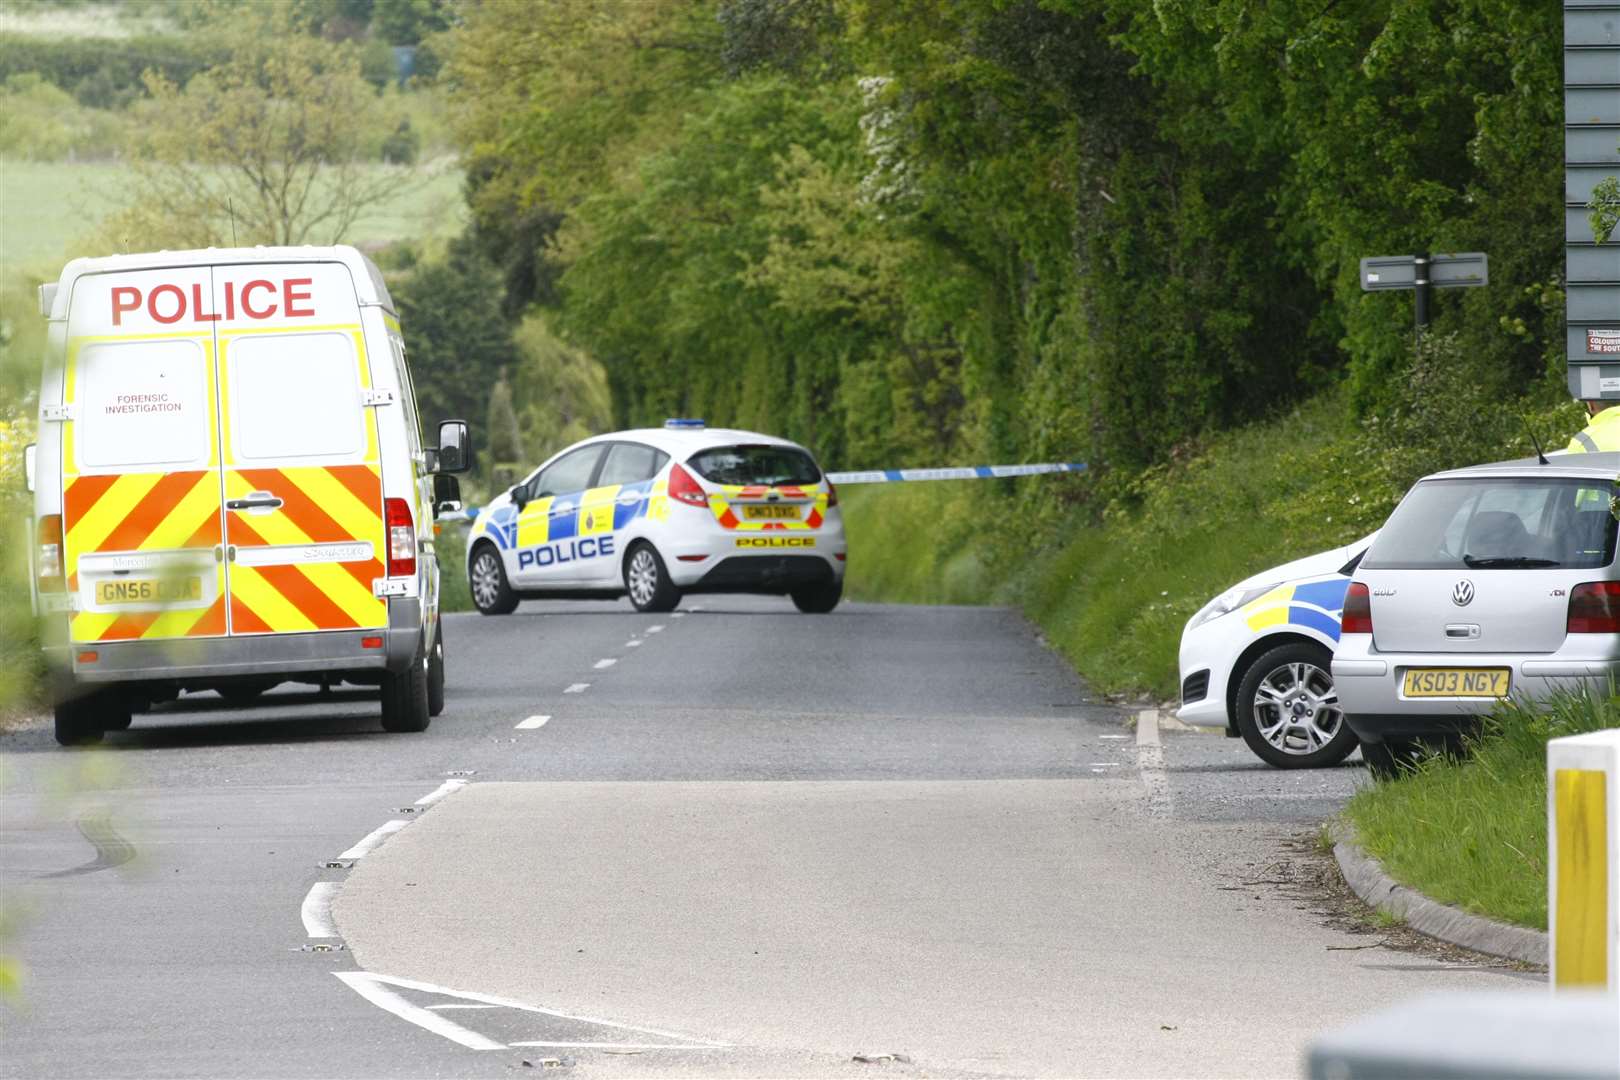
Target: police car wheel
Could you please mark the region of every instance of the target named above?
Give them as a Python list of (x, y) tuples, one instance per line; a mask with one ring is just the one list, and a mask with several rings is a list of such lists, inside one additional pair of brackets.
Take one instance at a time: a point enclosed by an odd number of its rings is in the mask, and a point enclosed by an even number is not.
[(385, 672), (381, 685), (382, 697), (382, 726), (388, 732), (421, 732), (429, 726), (428, 678), (429, 658), (426, 650), (419, 646), (416, 656), (408, 668), (400, 673)]
[(492, 545), (482, 543), (476, 550), (469, 573), (469, 583), (475, 605), (483, 615), (507, 615), (516, 609), (519, 599), (508, 583), (500, 556)]
[(624, 564), (623, 573), (626, 592), (635, 608), (643, 612), (665, 612), (673, 610), (680, 602), (680, 592), (670, 580), (662, 559), (650, 544), (641, 541), (631, 548)]
[(1330, 670), (1331, 654), (1319, 645), (1294, 642), (1268, 651), (1251, 664), (1240, 680), (1235, 710), (1238, 728), (1249, 748), (1261, 759), (1278, 768), (1312, 768), (1337, 764), (1352, 752), (1358, 743), (1344, 716)]
[(840, 601), (842, 590), (842, 581), (836, 581), (793, 589), (790, 594), (794, 604), (801, 613), (827, 613), (832, 611)]
[(429, 658), (427, 678), (428, 711), (430, 716), (435, 717), (442, 713), (445, 705), (444, 686), (445, 675), (444, 668), (444, 626), (442, 620), (438, 624), (435, 642)]

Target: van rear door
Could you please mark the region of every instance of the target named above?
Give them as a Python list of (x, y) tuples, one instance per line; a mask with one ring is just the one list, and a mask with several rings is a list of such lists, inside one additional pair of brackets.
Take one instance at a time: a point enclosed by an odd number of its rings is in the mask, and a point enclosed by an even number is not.
[(387, 625), (387, 602), (376, 594), (374, 583), (386, 575), (382, 468), (372, 375), (355, 287), (346, 267), (336, 263), (228, 265), (214, 268), (214, 311), (237, 316), (218, 323), (225, 538), (227, 549), (230, 635), (382, 628)]
[(227, 632), (213, 325), (187, 317), (196, 303), (210, 294), (210, 271), (203, 267), (83, 275), (75, 281), (69, 307), (61, 432), (64, 570), (74, 602), (69, 639), (75, 643), (218, 636)]

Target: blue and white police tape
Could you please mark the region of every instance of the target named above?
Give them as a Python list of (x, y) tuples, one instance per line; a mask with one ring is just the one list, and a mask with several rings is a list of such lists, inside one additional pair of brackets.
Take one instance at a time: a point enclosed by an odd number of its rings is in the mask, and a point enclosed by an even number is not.
[(1057, 473), (1083, 472), (1088, 469), (1087, 463), (1041, 463), (1039, 464), (929, 468), (833, 472), (826, 473), (827, 479), (837, 485), (1019, 477)]

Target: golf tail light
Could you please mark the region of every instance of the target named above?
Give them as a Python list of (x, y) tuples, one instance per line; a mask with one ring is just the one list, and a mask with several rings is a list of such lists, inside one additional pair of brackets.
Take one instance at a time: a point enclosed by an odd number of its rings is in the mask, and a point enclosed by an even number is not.
[(416, 544), (414, 527), (409, 507), (406, 501), (400, 498), (387, 498), (385, 502), (385, 515), (387, 534), (387, 577), (408, 576), (416, 575)]
[(708, 503), (707, 495), (704, 490), (681, 465), (677, 464), (672, 467), (668, 484), (668, 492), (671, 497), (686, 504), (699, 507), (706, 507)]
[(37, 532), (38, 548), (36, 565), (39, 592), (60, 592), (66, 589), (63, 565), (63, 531), (61, 514), (44, 515), (39, 519)]
[(1570, 591), (1566, 629), (1568, 633), (1598, 633), (1613, 634), (1620, 633), (1620, 581), (1599, 581), (1579, 584)]
[(1341, 633), (1373, 633), (1373, 627), (1370, 606), (1370, 593), (1367, 585), (1360, 582), (1351, 582), (1345, 597), (1341, 625)]

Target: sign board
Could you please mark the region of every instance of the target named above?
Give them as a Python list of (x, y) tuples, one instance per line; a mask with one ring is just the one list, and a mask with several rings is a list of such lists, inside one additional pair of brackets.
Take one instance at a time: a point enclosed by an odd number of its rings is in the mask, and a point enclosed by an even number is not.
[(1620, 22), (1613, 4), (1596, 0), (1564, 0), (1564, 27), (1566, 326), (1568, 384), (1571, 395), (1585, 400), (1620, 399), (1620, 234), (1598, 245), (1590, 221), (1590, 200), (1597, 185), (1620, 174)]
[[(1427, 285), (1440, 288), (1482, 286), (1488, 284), (1488, 258), (1484, 252), (1466, 253), (1439, 253), (1429, 256), (1427, 262)], [(1418, 256), (1407, 255), (1362, 258), (1360, 262), (1361, 285), (1364, 291), (1412, 289), (1417, 286)]]

